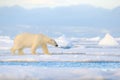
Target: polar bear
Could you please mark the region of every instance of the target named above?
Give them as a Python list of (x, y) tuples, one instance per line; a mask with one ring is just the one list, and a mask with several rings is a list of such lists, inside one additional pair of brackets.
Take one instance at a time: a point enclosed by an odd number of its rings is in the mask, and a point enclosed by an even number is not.
[(24, 33), (17, 35), (14, 40), (14, 44), (12, 48), (11, 47), (11, 51), (14, 55), (15, 53), (18, 49), (18, 54), (22, 55), (23, 53), (24, 55), (23, 49), (26, 48), (31, 48), (31, 50), (32, 54), (36, 54), (36, 50), (38, 47), (42, 47), (42, 49), (45, 54), (49, 54), (48, 47), (47, 49), (47, 44), (48, 44), (58, 47), (58, 45), (55, 40), (54, 40), (43, 34), (35, 34), (27, 33)]

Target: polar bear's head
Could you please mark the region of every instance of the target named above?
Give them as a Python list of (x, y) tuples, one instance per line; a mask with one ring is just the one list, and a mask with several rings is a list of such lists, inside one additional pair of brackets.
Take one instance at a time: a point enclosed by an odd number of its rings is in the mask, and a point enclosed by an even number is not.
[(46, 43), (47, 43), (56, 47), (58, 47), (58, 46), (57, 42), (53, 39), (45, 35), (41, 34), (42, 37), (45, 42)]
[(58, 47), (58, 45), (55, 40), (51, 39), (49, 39), (47, 43), (56, 47)]

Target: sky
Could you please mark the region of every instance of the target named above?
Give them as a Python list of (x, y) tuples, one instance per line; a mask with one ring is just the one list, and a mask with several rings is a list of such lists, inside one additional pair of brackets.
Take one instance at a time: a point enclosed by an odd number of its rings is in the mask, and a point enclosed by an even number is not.
[(112, 9), (117, 7), (120, 6), (120, 0), (0, 0), (0, 7), (4, 7), (7, 6), (8, 7), (13, 6), (17, 6), (15, 5), (23, 7), (27, 9), (37, 8), (42, 7), (51, 7), (52, 8), (60, 6), (67, 6), (78, 5), (82, 4), (81, 5), (87, 4), (85, 5), (91, 5), (97, 7), (101, 7), (107, 9)]
[[(34, 32), (40, 32), (40, 30), (49, 34), (49, 29), (51, 32), (51, 30), (55, 33), (60, 34), (75, 35), (82, 36), (91, 35), (96, 34), (94, 35), (99, 35), (102, 33), (108, 33), (108, 32), (118, 36), (120, 36), (120, 21), (120, 13), (119, 15), (120, 7), (120, 0), (0, 0), (0, 34), (10, 35), (9, 34), (15, 35), (19, 32), (23, 32), (27, 31), (32, 33), (34, 28)], [(59, 29), (57, 28), (56, 27), (56, 26), (60, 26)], [(43, 8), (43, 7), (47, 7), (48, 8)], [(17, 28), (20, 27), (20, 29)], [(29, 9), (31, 10), (26, 10)]]

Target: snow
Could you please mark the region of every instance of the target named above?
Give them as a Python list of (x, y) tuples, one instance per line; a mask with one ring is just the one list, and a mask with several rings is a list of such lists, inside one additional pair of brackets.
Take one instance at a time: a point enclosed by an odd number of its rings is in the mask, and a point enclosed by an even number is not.
[(71, 40), (74, 41), (94, 41), (92, 42), (96, 41), (99, 41), (100, 39), (100, 37), (98, 35), (97, 37), (85, 38), (80, 38), (72, 37)]
[[(17, 54), (13, 55), (11, 54), (9, 49), (11, 48), (13, 44), (13, 40), (10, 37), (6, 36), (0, 36), (0, 63), (5, 62), (11, 62), (11, 64), (7, 65), (0, 65), (0, 80), (90, 80), (99, 80), (103, 79), (108, 80), (119, 80), (120, 78), (120, 70), (119, 66), (116, 68), (103, 68), (105, 67), (100, 68), (96, 68), (94, 67), (90, 68), (70, 67), (48, 67), (46, 64), (43, 68), (43, 66), (29, 65), (28, 66), (22, 65), (13, 65), (13, 62), (19, 63), (20, 62), (26, 62), (30, 63), (41, 62), (74, 62), (83, 62), (83, 64), (87, 62), (114, 62), (117, 64), (116, 62), (120, 63), (120, 47), (119, 45), (112, 47), (100, 47), (98, 44), (100, 37), (86, 38), (68, 38), (63, 35), (62, 37), (56, 38), (56, 42), (57, 42), (59, 46), (58, 48), (49, 46), (50, 55), (44, 55), (41, 50), (42, 49), (37, 49), (37, 53), (36, 55), (32, 55), (29, 48), (24, 50), (25, 54), (23, 55), (19, 55)], [(107, 42), (109, 42), (109, 45), (118, 44), (113, 37), (108, 34), (107, 34), (103, 42), (106, 42), (108, 44)], [(119, 42), (120, 41), (119, 38), (117, 38), (115, 39)], [(113, 66), (115, 65), (110, 65)]]
[(87, 38), (82, 38), (79, 40), (88, 41), (99, 41), (100, 39), (100, 37), (98, 35), (97, 37)]
[(120, 78), (120, 69), (107, 69), (109, 70), (101, 69), (97, 69), (93, 68), (95, 69), (81, 68), (48, 68), (44, 67), (30, 66), (0, 66), (0, 79), (3, 80), (119, 80)]
[(2, 49), (6, 50), (10, 49), (11, 45), (13, 44), (13, 40), (8, 36), (0, 36), (0, 50), (4, 50)]
[(16, 61), (21, 62), (19, 61), (26, 62), (32, 62), (47, 61), (59, 61), (66, 62), (64, 61), (71, 62), (89, 62), (100, 61), (104, 61), (111, 62), (109, 61), (114, 62), (119, 62), (120, 60), (120, 56), (119, 58), (120, 54), (119, 56), (117, 55), (118, 56), (114, 55), (110, 55), (112, 56), (106, 55), (90, 55), (86, 54), (88, 55), (82, 54), (65, 54), (63, 55), (20, 55), (22, 56), (18, 55), (9, 55), (5, 56), (1, 55), (0, 58), (0, 63), (1, 61), (4, 62), (2, 61), (7, 62), (12, 61), (12, 62)]
[(99, 41), (100, 39), (99, 35), (98, 37), (94, 37), (87, 40), (94, 41)]
[(116, 41), (120, 41), (120, 38), (119, 37), (114, 39), (118, 40)]
[(119, 45), (117, 41), (116, 41), (108, 32), (105, 36), (99, 43), (100, 46), (118, 46)]

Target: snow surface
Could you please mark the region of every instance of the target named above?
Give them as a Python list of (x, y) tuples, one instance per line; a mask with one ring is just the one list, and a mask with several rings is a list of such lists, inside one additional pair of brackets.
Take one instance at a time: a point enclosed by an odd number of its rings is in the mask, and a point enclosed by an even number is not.
[(10, 49), (13, 43), (13, 40), (8, 36), (0, 36), (0, 50), (6, 50)]
[(120, 69), (107, 69), (109, 70), (103, 69), (97, 69), (93, 68), (95, 69), (81, 68), (48, 68), (44, 67), (30, 66), (0, 66), (0, 79), (3, 80), (119, 80), (120, 78)]
[(120, 60), (120, 56), (115, 56), (113, 55), (109, 56), (105, 55), (107, 56), (101, 55), (88, 55), (80, 54), (76, 54), (72, 55), (74, 54), (68, 54), (70, 55), (66, 54), (67, 55), (20, 55), (22, 56), (18, 55), (14, 55), (4, 56), (0, 56), (0, 62), (4, 62), (2, 61), (7, 62), (12, 61), (12, 62), (17, 61), (21, 62), (19, 61), (26, 62), (32, 62), (47, 61), (61, 61), (66, 62), (64, 61), (71, 62), (92, 62), (99, 61), (114, 62), (119, 62)]
[(100, 46), (118, 46), (119, 45), (117, 41), (116, 41), (108, 32), (105, 36), (99, 43)]
[[(46, 61), (44, 62), (50, 61), (69, 62), (95, 62), (97, 61), (120, 62), (120, 45), (111, 47), (102, 47), (98, 45), (99, 41), (100, 41), (100, 37), (88, 38), (66, 38), (64, 35), (56, 39), (59, 41), (57, 41), (60, 47), (58, 48), (54, 48), (56, 47), (49, 46), (49, 50), (51, 53), (51, 55), (44, 55), (41, 50), (42, 49), (37, 49), (37, 55), (31, 55), (30, 49), (26, 49), (24, 50), (25, 54), (24, 55), (20, 55), (16, 54), (15, 55), (11, 55), (10, 50), (13, 44), (13, 40), (9, 37), (5, 36), (7, 37), (2, 36), (1, 38), (0, 36), (0, 62), (11, 62), (11, 64), (7, 65), (0, 65), (0, 80), (119, 80), (120, 78), (120, 68), (106, 69), (104, 69), (104, 66), (102, 69), (98, 68), (86, 68), (68, 67), (64, 67), (60, 68), (56, 67), (46, 67), (48, 66), (44, 67), (32, 65), (27, 66), (21, 65), (13, 65), (12, 62), (35, 62)], [(118, 38), (117, 37), (117, 42), (120, 42), (120, 39)], [(116, 40), (115, 38), (114, 40)]]

